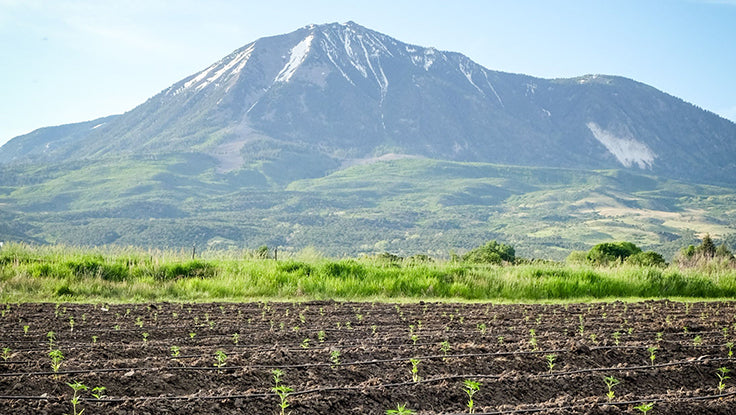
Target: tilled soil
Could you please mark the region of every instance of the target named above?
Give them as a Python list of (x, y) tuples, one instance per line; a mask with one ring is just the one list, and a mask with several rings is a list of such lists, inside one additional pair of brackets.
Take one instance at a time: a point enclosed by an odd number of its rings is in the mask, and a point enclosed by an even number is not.
[[(728, 356), (736, 324), (736, 302), (690, 303), (651, 301), (556, 305), (522, 305), (423, 303), (402, 304), (319, 302), (287, 303), (131, 304), (127, 305), (37, 304), (4, 305), (0, 324), (0, 348), (4, 348), (0, 369), (0, 413), (27, 414), (74, 414), (72, 383), (79, 382), (89, 388), (80, 392), (76, 411), (86, 414), (195, 414), (206, 413), (281, 414), (272, 370), (281, 370), (279, 384), (287, 389), (285, 414), (384, 414), (401, 403), (418, 414), (445, 414), (470, 413), (464, 381), (480, 381), (479, 390), (473, 395), (474, 413), (617, 414), (643, 413), (635, 407), (653, 403), (651, 414), (736, 414), (736, 379), (719, 380), (719, 368), (736, 369), (736, 360)], [(55, 372), (49, 352), (57, 349), (64, 356)], [(609, 400), (605, 377), (618, 381)], [(104, 396), (94, 397), (91, 388), (105, 386)]]

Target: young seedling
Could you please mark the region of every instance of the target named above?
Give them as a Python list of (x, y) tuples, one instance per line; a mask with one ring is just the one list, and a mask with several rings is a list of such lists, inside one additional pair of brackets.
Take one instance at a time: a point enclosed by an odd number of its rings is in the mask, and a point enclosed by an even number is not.
[(554, 354), (549, 354), (545, 356), (549, 373), (551, 374), (555, 365), (555, 361), (558, 355)]
[(656, 352), (658, 349), (658, 347), (654, 346), (652, 346), (647, 349), (650, 354), (649, 359), (650, 357), (651, 365), (654, 366), (654, 362), (656, 357)]
[(654, 405), (654, 403), (644, 403), (642, 404), (633, 408), (636, 409), (645, 414), (649, 411), (653, 409)]
[(415, 411), (406, 408), (407, 404), (405, 403), (403, 404), (397, 404), (397, 409), (392, 409), (386, 410), (385, 414), (388, 415), (411, 415), (415, 414)]
[(536, 334), (535, 329), (530, 329), (530, 337), (529, 344), (532, 346), (533, 350), (537, 350), (538, 342), (536, 336)]
[(722, 393), (726, 386), (725, 385), (725, 380), (731, 378), (726, 374), (730, 372), (731, 371), (725, 367), (721, 367), (717, 369), (717, 373), (716, 373), (719, 379), (719, 383), (717, 387), (718, 393)]
[(75, 322), (73, 316), (70, 316), (69, 321), (70, 330), (72, 333), (74, 328)]
[(2, 350), (2, 357), (4, 361), (6, 361), (10, 358), (11, 354), (11, 348), (7, 347), (4, 347)]
[(97, 335), (93, 335), (92, 338), (93, 345), (94, 344), (96, 344), (98, 340), (98, 336)]
[(608, 391), (606, 395), (609, 401), (613, 400), (615, 396), (615, 392), (613, 390), (614, 387), (620, 383), (620, 380), (619, 380), (612, 376), (604, 377), (604, 381), (608, 389)]
[(79, 402), (80, 397), (79, 392), (88, 390), (88, 387), (78, 381), (73, 382), (75, 383), (68, 383), (66, 384), (74, 390), (73, 398), (72, 396), (71, 401), (73, 408), (73, 415), (81, 415), (84, 411), (84, 409), (77, 411), (77, 406)]
[(232, 340), (235, 345), (237, 345), (239, 341), (239, 333), (234, 333), (232, 336)]
[(309, 348), (309, 344), (310, 340), (309, 338), (305, 338), (301, 343), (301, 345), (300, 345), (303, 349), (307, 349)]
[(469, 413), (474, 413), (474, 404), (473, 395), (478, 392), (481, 384), (480, 382), (471, 380), (465, 380), (464, 383), (465, 391), (469, 398), (467, 405), (469, 409)]
[(148, 339), (149, 335), (149, 333), (148, 332), (144, 332), (143, 334), (142, 332), (143, 341), (144, 345), (147, 344)]
[(487, 327), (485, 323), (480, 323), (476, 325), (477, 330), (482, 334), (485, 334), (487, 330)]
[(283, 376), (283, 371), (277, 369), (270, 371), (272, 372), (275, 385), (272, 389), (278, 396), (280, 400), (279, 407), (281, 410), (280, 414), (285, 415), (285, 411), (289, 406), (288, 401), (288, 397), (289, 393), (293, 391), (293, 389), (285, 385), (280, 384), (281, 380), (281, 376)]
[(317, 333), (317, 338), (320, 343), (324, 343), (326, 336), (325, 332), (322, 330)]
[(693, 345), (694, 347), (698, 347), (698, 346), (702, 345), (702, 336), (700, 335), (696, 335), (693, 340)]
[(172, 345), (170, 348), (172, 358), (178, 358), (180, 355), (180, 347), (175, 345)]
[(338, 350), (332, 350), (330, 354), (330, 359), (332, 363), (332, 367), (333, 369), (340, 365), (340, 351)]
[(24, 336), (26, 336), (27, 335), (30, 327), (29, 325), (25, 325), (23, 326)]
[(728, 342), (727, 341), (726, 346), (728, 349), (728, 358), (732, 358), (733, 354), (732, 347), (733, 349), (734, 343), (732, 342)]
[(193, 340), (196, 335), (196, 333), (194, 332), (190, 332), (189, 335), (191, 337), (189, 338)]
[(443, 354), (443, 360), (446, 360), (446, 357), (451, 348), (449, 341), (446, 340), (440, 343), (440, 350)]
[(105, 394), (106, 387), (102, 386), (97, 386), (99, 387), (94, 387), (92, 390), (92, 396), (96, 399), (103, 399), (107, 397)]
[(418, 335), (414, 334), (413, 333), (410, 337), (410, 338), (413, 343), (413, 345), (416, 345), (418, 339)]
[(215, 362), (214, 366), (218, 368), (222, 368), (226, 364), (227, 356), (224, 351), (220, 350), (215, 351), (215, 358), (216, 362)]
[(412, 365), (411, 374), (412, 372), (412, 378), (413, 382), (417, 382), (421, 380), (421, 378), (418, 374), (418, 365), (420, 362), (420, 360), (415, 358), (410, 358), (410, 362)]
[(53, 331), (49, 331), (46, 336), (48, 340), (49, 344), (49, 350), (52, 350), (54, 346), (55, 338), (55, 334)]
[(615, 345), (618, 346), (619, 346), (620, 342), (621, 333), (618, 331), (617, 331), (613, 333), (613, 337)]
[(61, 351), (57, 349), (49, 352), (49, 355), (51, 359), (51, 368), (56, 374), (59, 370), (63, 361), (64, 357)]

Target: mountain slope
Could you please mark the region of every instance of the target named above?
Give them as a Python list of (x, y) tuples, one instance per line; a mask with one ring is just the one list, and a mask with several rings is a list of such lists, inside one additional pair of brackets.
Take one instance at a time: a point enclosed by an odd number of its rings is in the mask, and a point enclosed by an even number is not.
[(220, 160), (219, 173), (251, 168), (274, 153), (298, 155), (288, 163), (318, 161), (326, 167), (310, 171), (311, 177), (323, 175), (345, 161), (396, 152), (440, 159), (573, 168), (621, 168), (642, 170), (678, 179), (736, 184), (736, 124), (638, 82), (619, 77), (597, 76), (551, 80), (489, 70), (460, 54), (410, 45), (351, 22), (344, 24), (311, 25), (285, 35), (262, 38), (239, 49), (200, 72), (178, 82), (126, 114), (111, 118), (92, 130), (87, 123), (53, 129), (56, 141), (37, 143), (37, 132), (14, 139), (0, 149), (0, 162), (66, 159), (124, 154), (144, 154), (189, 151), (207, 153)]

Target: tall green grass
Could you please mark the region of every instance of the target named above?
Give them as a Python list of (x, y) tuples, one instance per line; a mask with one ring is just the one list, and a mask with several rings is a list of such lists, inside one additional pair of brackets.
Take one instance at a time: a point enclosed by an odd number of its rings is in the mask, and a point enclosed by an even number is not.
[(672, 267), (666, 269), (626, 266), (608, 268), (552, 263), (505, 266), (487, 266), (448, 262), (397, 261), (383, 258), (327, 259), (311, 254), (307, 260), (296, 256), (278, 261), (256, 258), (248, 252), (209, 252), (192, 260), (191, 252), (127, 250), (86, 250), (55, 246), (32, 246), (9, 243), (0, 252), (0, 302), (75, 301), (79, 302), (204, 301), (248, 301), (256, 299), (426, 300), (515, 301), (580, 301), (593, 299), (664, 298), (716, 299), (736, 297), (736, 271), (727, 267), (683, 270)]

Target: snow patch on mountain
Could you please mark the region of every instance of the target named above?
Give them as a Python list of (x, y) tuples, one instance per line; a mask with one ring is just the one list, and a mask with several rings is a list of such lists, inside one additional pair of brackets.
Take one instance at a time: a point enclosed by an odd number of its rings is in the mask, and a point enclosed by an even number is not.
[(275, 78), (274, 82), (288, 82), (291, 78), (297, 69), (305, 60), (311, 47), (312, 41), (314, 38), (313, 32), (291, 49), (290, 53), (290, 57), (288, 62)]
[(647, 145), (638, 141), (634, 138), (630, 136), (619, 137), (611, 131), (603, 130), (600, 126), (593, 122), (588, 122), (586, 125), (596, 139), (608, 149), (624, 167), (632, 167), (634, 164), (641, 169), (651, 169), (653, 161), (657, 156)]

